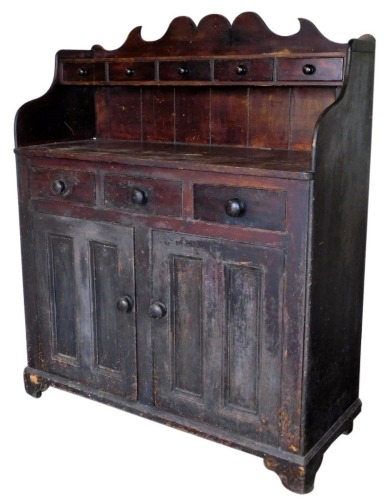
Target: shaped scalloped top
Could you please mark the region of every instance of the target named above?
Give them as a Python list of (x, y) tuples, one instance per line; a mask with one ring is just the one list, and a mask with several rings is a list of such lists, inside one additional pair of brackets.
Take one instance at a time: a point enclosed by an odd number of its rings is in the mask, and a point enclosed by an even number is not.
[(174, 19), (161, 39), (153, 41), (145, 41), (141, 35), (141, 27), (137, 27), (131, 32), (123, 45), (116, 50), (108, 51), (97, 45), (92, 48), (95, 57), (134, 57), (195, 56), (271, 53), (322, 52), (342, 52), (346, 50), (347, 45), (333, 42), (324, 37), (312, 22), (300, 18), (300, 30), (295, 34), (288, 36), (278, 35), (271, 31), (264, 22), (256, 13), (246, 12), (238, 16), (232, 24), (222, 15), (210, 15), (203, 18), (197, 26), (189, 17), (179, 17)]

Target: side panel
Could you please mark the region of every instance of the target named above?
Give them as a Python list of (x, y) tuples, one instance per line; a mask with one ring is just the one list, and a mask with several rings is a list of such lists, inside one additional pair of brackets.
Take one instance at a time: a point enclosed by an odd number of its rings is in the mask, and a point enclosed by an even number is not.
[(356, 40), (352, 45), (348, 82), (336, 105), (329, 109), (320, 122), (315, 137), (315, 165), (316, 173), (313, 197), (313, 210), (314, 224), (311, 263), (312, 270), (311, 281), (309, 340), (305, 402), (305, 450), (309, 450), (333, 424), (358, 398), (366, 236), (371, 136), (374, 63), (374, 45), (369, 40)]

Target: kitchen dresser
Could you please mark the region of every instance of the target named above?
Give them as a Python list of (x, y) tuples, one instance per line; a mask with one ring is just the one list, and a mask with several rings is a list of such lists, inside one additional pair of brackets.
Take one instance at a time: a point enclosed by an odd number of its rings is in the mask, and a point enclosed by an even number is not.
[(263, 457), (267, 467), (277, 473), (286, 487), (301, 494), (311, 490), (325, 450), (341, 434), (350, 432), (361, 405), (358, 395), (375, 41), (369, 34), (343, 45), (327, 40), (310, 21), (301, 20), (299, 33), (289, 36), (275, 35), (255, 13), (243, 13), (231, 24), (219, 14), (205, 17), (197, 26), (187, 17), (176, 18), (160, 40), (146, 43), (136, 27), (120, 49), (109, 51), (95, 44), (91, 50), (64, 50), (57, 53), (54, 83), (45, 95), (20, 107), (15, 126), (28, 357), (24, 376), (26, 391), (36, 398), (51, 385)]

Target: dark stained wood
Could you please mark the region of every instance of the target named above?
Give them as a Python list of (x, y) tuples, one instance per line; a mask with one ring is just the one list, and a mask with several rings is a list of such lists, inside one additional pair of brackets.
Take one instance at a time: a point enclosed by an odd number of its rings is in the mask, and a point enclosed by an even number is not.
[(292, 88), (291, 95), (290, 118), (290, 139), (289, 148), (296, 150), (302, 149), (307, 150), (311, 149), (315, 125), (322, 111), (334, 102), (336, 96), (334, 88), (319, 88), (315, 89), (297, 88)]
[(106, 79), (105, 72), (105, 67), (104, 63), (95, 63), (83, 62), (82, 64), (76, 63), (64, 62), (62, 65), (62, 77), (63, 81), (70, 82), (96, 81), (101, 81)]
[[(46, 370), (46, 364), (41, 355), (42, 349), (39, 331), (39, 326), (36, 300), (31, 300), (36, 294), (35, 271), (33, 253), (32, 249), (34, 246), (34, 234), (31, 230), (32, 224), (32, 213), (29, 209), (30, 200), (29, 179), (29, 161), (25, 158), (21, 158), (17, 153), (17, 179), (20, 233), (24, 243), (21, 246), (21, 259), (23, 275), (24, 309), (25, 317), (27, 352), (29, 366), (39, 369)], [(36, 387), (25, 382), (25, 386), (28, 393), (31, 393), (30, 388), (37, 394)]]
[[(319, 124), (315, 134), (315, 167), (319, 182), (314, 188), (313, 205), (314, 228), (311, 244), (311, 264), (312, 272), (311, 295), (314, 308), (310, 316), (307, 361), (307, 377), (305, 381), (304, 445), (306, 450), (310, 449), (322, 433), (333, 424), (341, 413), (358, 398), (364, 269), (370, 158), (374, 62), (370, 42), (364, 53), (359, 50), (359, 44), (353, 42), (351, 46), (350, 79), (351, 83), (334, 107), (329, 110)], [(326, 210), (329, 203), (333, 205), (333, 211)], [(342, 372), (336, 369), (339, 365), (344, 367)]]
[(303, 494), (311, 492), (314, 487), (315, 476), (323, 460), (323, 455), (318, 455), (310, 462), (304, 465), (293, 464), (285, 460), (277, 459), (266, 456), (264, 459), (265, 466), (269, 469), (277, 473), (284, 485), (290, 490), (296, 493)]
[(24, 384), (26, 392), (30, 395), (35, 398), (40, 398), (43, 391), (47, 390), (50, 386), (47, 380), (36, 374), (29, 373), (27, 367), (24, 371)]
[(163, 81), (167, 80), (172, 81), (185, 81), (190, 80), (205, 81), (209, 81), (211, 78), (210, 64), (208, 60), (195, 61), (179, 60), (174, 61), (161, 61), (159, 64), (159, 79)]
[[(121, 370), (120, 342), (120, 332), (117, 318), (121, 317), (118, 313), (118, 308), (115, 307), (115, 301), (120, 293), (117, 282), (116, 277), (118, 273), (118, 250), (116, 246), (100, 242), (90, 241), (91, 263), (91, 267), (94, 325), (94, 330), (96, 342), (95, 350), (97, 366), (115, 371)], [(103, 308), (101, 304), (109, 304), (112, 306)], [(130, 294), (129, 289), (125, 293)]]
[(211, 143), (222, 145), (247, 145), (248, 129), (248, 91), (244, 88), (231, 89), (229, 93), (223, 88), (213, 88), (211, 92)]
[(255, 60), (253, 59), (219, 60), (214, 61), (214, 79), (217, 81), (254, 81), (273, 80), (273, 58), (264, 58)]
[(279, 475), (286, 488), (299, 493), (310, 492), (325, 450), (341, 433), (349, 433), (361, 408), (358, 390), (373, 82), (374, 38), (367, 36), (344, 45), (328, 41), (309, 21), (302, 20), (299, 32), (290, 36), (275, 35), (254, 13), (243, 13), (231, 25), (224, 17), (211, 14), (195, 25), (189, 18), (176, 18), (159, 41), (145, 42), (136, 28), (121, 48), (110, 52), (97, 45), (89, 51), (61, 51), (57, 54), (54, 84), (44, 96), (23, 106), (16, 115), (15, 130), (28, 360), (24, 378), (26, 392), (35, 398), (52, 385), (266, 458), (265, 465)]
[[(200, 185), (196, 184), (194, 187), (194, 218), (198, 219), (222, 224), (237, 225), (279, 231), (284, 231), (286, 226), (286, 192), (282, 191), (260, 190), (221, 186)], [(240, 199), (244, 204), (243, 214), (238, 216), (231, 216), (227, 211), (227, 201)]]
[[(83, 165), (88, 169), (92, 162), (107, 163), (117, 162), (117, 165), (157, 167), (165, 169), (170, 168), (203, 171), (211, 171), (244, 175), (263, 175), (267, 177), (302, 179), (312, 179), (313, 175), (311, 171), (311, 153), (307, 151), (277, 150), (270, 150), (250, 148), (224, 147), (216, 147), (192, 145), (122, 141), (113, 140), (94, 140), (63, 144), (51, 144), (23, 149), (23, 154), (33, 158), (39, 157), (41, 162), (52, 166), (52, 159), (72, 160), (76, 154), (79, 160), (85, 160), (89, 162)], [(109, 168), (115, 168), (114, 164)], [(69, 166), (69, 161), (65, 163)]]
[[(217, 54), (250, 54), (282, 52), (288, 47), (290, 52), (308, 52), (313, 50), (317, 52), (344, 52), (347, 44), (338, 44), (326, 39), (310, 21), (300, 18), (300, 31), (290, 36), (280, 36), (272, 32), (258, 15), (250, 12), (246, 12), (238, 16), (231, 25), (227, 19), (219, 15), (213, 15), (207, 16), (200, 21), (197, 27), (189, 17), (178, 17), (172, 21), (165, 34), (161, 39), (149, 42), (143, 40), (141, 36), (141, 27), (137, 27), (131, 32), (123, 45), (114, 51), (108, 51), (99, 46), (92, 47), (95, 57), (112, 57), (114, 53), (118, 57), (126, 57), (130, 52), (133, 56), (142, 57), (151, 56), (158, 57), (179, 55), (183, 56)], [(177, 44), (180, 39), (182, 44)]]
[[(95, 177), (94, 173), (71, 170), (64, 170), (53, 168), (49, 169), (45, 169), (33, 166), (30, 170), (30, 186), (32, 198), (36, 198), (49, 199), (54, 198), (66, 201), (91, 205), (95, 204)], [(53, 189), (53, 183), (60, 181), (64, 188), (62, 192), (56, 193)]]
[[(156, 214), (171, 216), (180, 216), (182, 211), (182, 187), (180, 182), (175, 182), (164, 180), (159, 180), (144, 178), (135, 178), (131, 177), (106, 175), (105, 178), (105, 189), (104, 194), (106, 207), (124, 209), (139, 213)], [(145, 195), (145, 203), (139, 205), (133, 198), (135, 190), (141, 190)]]
[(204, 382), (203, 375), (204, 352), (203, 347), (203, 329), (202, 296), (203, 281), (202, 268), (202, 260), (197, 258), (173, 255), (170, 262), (170, 277), (172, 289), (171, 295), (172, 305), (172, 326), (173, 330), (172, 349), (172, 371), (173, 375), (172, 388), (178, 391), (193, 395), (202, 399)]
[(287, 149), (289, 145), (289, 120), (290, 98), (290, 89), (274, 88), (260, 88), (254, 89), (250, 89), (249, 104), (249, 145), (255, 147), (260, 148)]
[(129, 87), (125, 88), (121, 87), (107, 89), (106, 106), (105, 114), (107, 121), (107, 134), (97, 137), (130, 140), (141, 140), (142, 136), (142, 115), (141, 92), (140, 88)]
[(89, 139), (95, 136), (95, 117), (93, 88), (84, 87), (83, 89), (75, 87), (67, 87), (59, 85), (53, 85), (49, 91), (42, 97), (24, 104), (18, 111), (15, 123), (15, 138), (16, 146), (36, 145), (50, 142)]
[(210, 89), (204, 88), (194, 88), (178, 87), (175, 91), (176, 135), (176, 142), (183, 143), (209, 144), (210, 140)]
[[(35, 240), (35, 258), (40, 273), (37, 277), (38, 316), (41, 330), (42, 354), (51, 372), (78, 380), (87, 382), (91, 385), (136, 400), (137, 387), (136, 370), (135, 328), (134, 310), (123, 314), (116, 309), (116, 302), (119, 296), (126, 294), (134, 298), (133, 230), (97, 223), (56, 217), (48, 215), (36, 215), (34, 220)], [(105, 300), (105, 308), (109, 307), (109, 312), (103, 313), (101, 300)], [(106, 260), (105, 272), (99, 267), (103, 264), (102, 257)], [(111, 258), (111, 270), (107, 266), (107, 260)], [(108, 251), (112, 255), (101, 254)]]
[(60, 354), (75, 358), (77, 355), (77, 348), (75, 331), (76, 329), (76, 314), (75, 299), (76, 301), (74, 286), (75, 282), (74, 267), (74, 254), (73, 239), (67, 236), (50, 234), (48, 236), (47, 246), (49, 265), (49, 278), (52, 288), (51, 297), (53, 328), (53, 344), (52, 348), (54, 355)]
[[(343, 79), (343, 64), (344, 60), (341, 56), (340, 58), (278, 58), (277, 75), (277, 80), (285, 80), (322, 81), (335, 81)], [(305, 65), (311, 65), (311, 71), (308, 75), (305, 71)]]
[(131, 81), (146, 81), (151, 80), (152, 82), (155, 78), (155, 66), (154, 61), (140, 61), (128, 60), (124, 62), (113, 62), (109, 63), (109, 71), (108, 80), (113, 81), (118, 81), (122, 82)]
[(148, 141), (159, 141), (174, 142), (175, 138), (175, 119), (174, 96), (174, 89), (170, 88), (145, 88), (142, 92), (142, 108), (143, 112), (142, 119), (142, 139)]
[[(96, 120), (95, 133), (94, 138), (102, 138), (106, 139), (110, 137), (109, 122), (108, 116), (110, 109), (108, 105), (108, 101), (109, 95), (111, 89), (107, 88), (96, 88), (95, 91), (94, 101), (95, 105)], [(140, 119), (140, 132), (141, 130), (141, 117)], [(141, 131), (140, 134), (141, 137)]]
[[(280, 403), (279, 395), (275, 388), (279, 386), (281, 350), (281, 285), (284, 257), (281, 249), (255, 246), (177, 233), (154, 231), (152, 244), (153, 274), (153, 299), (163, 302), (172, 313), (160, 319), (153, 319), (156, 375), (156, 406), (203, 421), (219, 425), (239, 433), (244, 433), (254, 439), (278, 445), (279, 441), (278, 407)], [(240, 281), (249, 294), (258, 297), (255, 304), (245, 304), (236, 294), (231, 282), (240, 276)], [(258, 347), (258, 353), (253, 354), (244, 335), (250, 336)], [(234, 329), (235, 322), (241, 325), (240, 330)], [(248, 368), (242, 372), (239, 363)], [(179, 286), (180, 273), (185, 273)], [(253, 370), (247, 366), (251, 359)], [(270, 269), (267, 274), (262, 271), (266, 268)], [(249, 315), (249, 307), (255, 316)], [(246, 395), (238, 391), (249, 391)], [(265, 422), (260, 425), (262, 416)]]

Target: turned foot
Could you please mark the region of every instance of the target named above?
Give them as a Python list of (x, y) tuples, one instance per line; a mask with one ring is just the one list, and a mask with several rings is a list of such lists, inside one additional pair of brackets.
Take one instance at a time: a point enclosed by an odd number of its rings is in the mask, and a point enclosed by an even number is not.
[(315, 476), (321, 464), (324, 455), (320, 455), (313, 458), (310, 462), (305, 465), (300, 465), (277, 458), (266, 456), (264, 459), (265, 466), (270, 470), (276, 472), (285, 487), (293, 492), (303, 494), (312, 491), (314, 484)]
[(44, 391), (49, 387), (49, 383), (41, 377), (33, 373), (31, 373), (25, 368), (24, 375), (24, 383), (26, 392), (33, 397), (37, 398), (41, 397), (43, 391)]

